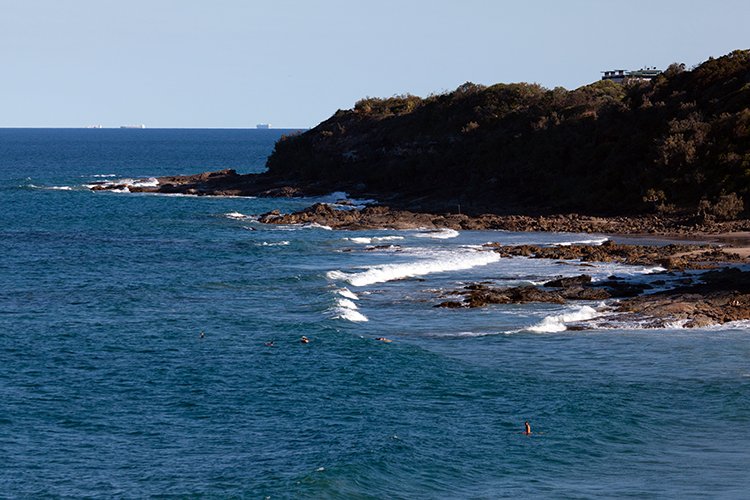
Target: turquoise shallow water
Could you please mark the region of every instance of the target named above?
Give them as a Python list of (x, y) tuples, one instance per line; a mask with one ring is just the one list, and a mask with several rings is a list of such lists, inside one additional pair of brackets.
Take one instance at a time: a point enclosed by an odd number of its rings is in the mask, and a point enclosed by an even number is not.
[[(180, 197), (90, 192), (81, 185), (98, 180), (183, 173), (231, 167), (243, 172), (260, 171), (280, 131), (200, 130), (0, 130), (0, 367), (0, 490), (7, 496), (235, 496), (283, 498), (483, 498), (543, 496), (566, 497), (746, 497), (750, 487), (750, 339), (746, 325), (717, 329), (555, 331), (568, 317), (587, 315), (586, 309), (546, 305), (506, 306), (473, 311), (434, 309), (441, 293), (469, 281), (528, 282), (563, 274), (640, 274), (642, 269), (611, 266), (588, 268), (522, 259), (495, 261), (477, 246), (487, 241), (553, 243), (588, 239), (592, 236), (490, 232), (441, 233), (381, 231), (349, 233), (314, 227), (282, 228), (258, 226), (251, 216), (273, 209), (292, 210), (315, 201)], [(535, 432), (530, 438), (520, 433), (527, 419)]]

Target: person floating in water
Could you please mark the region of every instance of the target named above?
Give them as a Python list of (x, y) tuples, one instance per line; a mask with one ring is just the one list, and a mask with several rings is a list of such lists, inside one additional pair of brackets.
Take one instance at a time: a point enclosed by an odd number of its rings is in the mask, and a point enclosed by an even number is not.
[(202, 330), (199, 335), (199, 338), (203, 339), (204, 337), (205, 339), (205, 334)]
[(270, 342), (266, 342), (263, 344), (267, 347), (275, 347), (275, 341), (268, 341)]
[(379, 337), (375, 339), (375, 340), (387, 343), (389, 343), (393, 341), (389, 339), (384, 337)]
[(525, 421), (524, 424), (524, 434), (527, 435), (531, 435), (532, 433), (530, 425), (528, 421)]
[(310, 340), (305, 336), (302, 336), (300, 340), (301, 343), (305, 344), (309, 343)]

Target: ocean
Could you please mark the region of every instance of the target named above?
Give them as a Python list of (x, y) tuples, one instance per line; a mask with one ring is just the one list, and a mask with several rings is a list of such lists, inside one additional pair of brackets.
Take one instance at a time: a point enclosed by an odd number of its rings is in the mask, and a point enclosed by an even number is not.
[[(499, 258), (482, 246), (486, 242), (552, 244), (606, 240), (602, 235), (476, 231), (339, 231), (321, 226), (264, 227), (254, 217), (273, 209), (289, 211), (347, 196), (343, 193), (313, 200), (178, 196), (89, 191), (92, 182), (236, 168), (240, 173), (260, 172), (282, 130), (0, 129), (0, 495), (6, 497), (149, 497), (345, 498), (690, 497), (747, 498), (750, 487), (750, 328), (746, 323), (706, 329), (645, 329), (636, 324), (620, 329), (570, 330), (565, 325), (599, 314), (599, 303), (499, 305), (475, 310), (434, 308), (451, 291), (470, 283), (521, 284), (586, 273), (598, 279), (613, 275), (655, 280), (654, 269), (607, 264), (584, 267), (575, 262)], [(523, 422), (529, 421), (533, 434), (523, 435)]]

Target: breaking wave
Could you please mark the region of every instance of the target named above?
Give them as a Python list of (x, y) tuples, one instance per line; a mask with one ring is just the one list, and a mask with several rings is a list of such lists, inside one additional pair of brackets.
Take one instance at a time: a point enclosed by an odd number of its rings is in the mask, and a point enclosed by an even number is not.
[(610, 240), (606, 237), (601, 237), (599, 238), (585, 239), (581, 240), (577, 240), (565, 242), (554, 243), (553, 246), (561, 246), (584, 245), (589, 245), (598, 246)]
[(358, 306), (351, 300), (343, 297), (336, 299), (336, 305), (331, 309), (332, 317), (335, 319), (342, 319), (354, 322), (365, 322), (369, 321), (367, 317), (358, 311)]
[(304, 224), (300, 227), (307, 229), (321, 229), (331, 231), (332, 227), (313, 222), (313, 223)]
[(336, 289), (336, 293), (341, 296), (352, 300), (359, 300), (359, 298), (357, 295), (347, 288)]
[(447, 228), (442, 228), (444, 229), (426, 231), (417, 233), (413, 236), (421, 238), (442, 239), (448, 239), (458, 237), (460, 233), (455, 230)]
[(348, 193), (339, 191), (323, 196), (314, 198), (315, 202), (331, 205), (335, 208), (344, 210), (353, 209), (364, 209), (367, 205), (375, 203), (375, 200), (367, 199), (353, 199), (349, 197)]
[(250, 217), (246, 215), (238, 212), (230, 212), (224, 214), (224, 217), (235, 220), (243, 220), (248, 218)]
[(500, 255), (494, 252), (480, 251), (465, 251), (437, 253), (435, 257), (407, 263), (389, 264), (371, 267), (361, 273), (347, 273), (339, 270), (329, 271), (326, 276), (332, 280), (343, 280), (354, 286), (362, 286), (442, 272), (464, 270), (489, 264), (500, 260)]
[(398, 240), (402, 240), (405, 238), (402, 236), (383, 236), (381, 237), (356, 237), (346, 238), (344, 239), (354, 243), (361, 244), (370, 244), (374, 242), (393, 241)]
[(590, 306), (580, 306), (562, 314), (547, 316), (539, 323), (526, 329), (528, 331), (539, 333), (548, 333), (561, 332), (567, 329), (566, 323), (582, 321), (593, 319), (601, 314), (597, 310)]
[(284, 240), (282, 241), (272, 242), (268, 242), (264, 241), (260, 243), (257, 244), (257, 246), (271, 247), (280, 246), (285, 246), (290, 245), (290, 241)]
[(74, 190), (74, 188), (70, 186), (41, 186), (33, 184), (29, 184), (20, 187), (30, 188), (30, 189), (53, 190), (66, 191), (70, 191)]

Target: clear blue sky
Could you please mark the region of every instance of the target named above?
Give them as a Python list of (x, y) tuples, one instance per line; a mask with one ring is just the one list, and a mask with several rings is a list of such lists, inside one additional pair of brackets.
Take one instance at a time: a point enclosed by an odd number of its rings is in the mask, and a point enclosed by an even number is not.
[(0, 0), (0, 126), (46, 127), (109, 126), (144, 123), (150, 127), (252, 127), (259, 122), (269, 122), (276, 127), (312, 127), (338, 109), (350, 108), (360, 97), (409, 93), (420, 95), (450, 90), (466, 81), (486, 84), (523, 81), (574, 88), (598, 79), (602, 69), (634, 69), (683, 62), (689, 66), (750, 44), (750, 3), (746, 0), (693, 1), (689, 0), (552, 0), (520, 1), (482, 0), (296, 0)]

